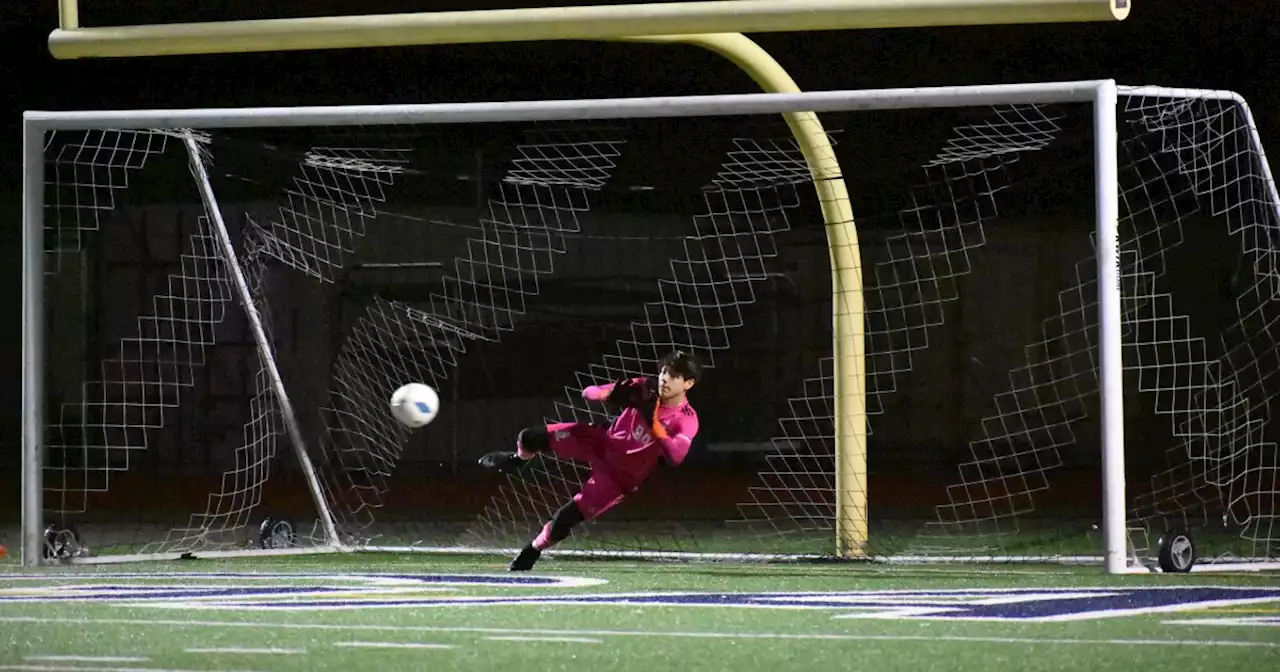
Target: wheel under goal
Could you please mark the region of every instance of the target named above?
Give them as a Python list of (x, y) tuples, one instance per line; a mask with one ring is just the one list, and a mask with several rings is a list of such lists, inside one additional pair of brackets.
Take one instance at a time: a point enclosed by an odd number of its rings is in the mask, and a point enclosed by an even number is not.
[[(1278, 427), (1269, 410), (1280, 387), (1280, 200), (1245, 101), (1231, 93), (1078, 83), (624, 100), (296, 109), (33, 113), (26, 115), (26, 301), (23, 549), (28, 563), (382, 549), (503, 553), (524, 543), (585, 478), (585, 466), (546, 458), (519, 476), (494, 476), (475, 467), (478, 455), (509, 446), (520, 427), (542, 422), (605, 419), (604, 409), (580, 400), (581, 387), (648, 371), (670, 349), (694, 351), (709, 369), (691, 397), (703, 425), (689, 463), (658, 472), (639, 493), (556, 548), (561, 555), (703, 560), (792, 560), (849, 557), (878, 562), (1101, 562), (1108, 552), (1153, 567), (1194, 541), (1199, 564), (1266, 566), (1280, 555)], [(778, 113), (817, 110), (836, 152), (858, 236), (865, 417), (836, 417), (834, 302), (831, 250), (811, 167)], [(437, 421), (410, 433), (386, 412), (391, 391), (409, 380), (435, 385), (444, 402)], [(841, 421), (867, 424), (866, 443), (837, 440)], [(1115, 108), (1095, 106), (1100, 91), (1114, 96)]]

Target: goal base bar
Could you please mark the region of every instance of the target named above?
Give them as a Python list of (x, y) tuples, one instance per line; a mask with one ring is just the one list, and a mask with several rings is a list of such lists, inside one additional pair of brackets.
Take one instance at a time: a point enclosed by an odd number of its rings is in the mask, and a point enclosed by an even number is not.
[[(986, 556), (900, 555), (848, 558), (825, 554), (810, 554), (648, 551), (598, 551), (574, 549), (546, 550), (547, 557), (620, 560), (666, 561), (712, 561), (754, 563), (823, 563), (891, 565), (927, 565), (946, 564), (969, 565), (1077, 565), (1096, 566), (1105, 563), (1102, 555), (1053, 556), (991, 555)], [(406, 553), (447, 556), (480, 555), (508, 557), (520, 553), (518, 548), (479, 547), (371, 546), (358, 547), (338, 546), (319, 546), (302, 548), (211, 551), (190, 551), (70, 558), (49, 564), (54, 565), (102, 565), (134, 562), (179, 561), (366, 553)], [(1190, 572), (1247, 572), (1280, 571), (1280, 562), (1270, 558), (1239, 558), (1232, 562), (1197, 564)], [(1130, 574), (1163, 573), (1153, 566), (1134, 565), (1127, 567), (1123, 573)]]
[[(600, 551), (573, 549), (547, 550), (544, 555), (551, 557), (607, 559), (611, 560), (722, 561), (750, 563), (797, 563), (814, 562), (916, 565), (944, 564), (987, 565), (1013, 564), (1076, 565), (1102, 565), (1106, 559), (1101, 555), (1040, 556), (1008, 555), (953, 555), (894, 555), (867, 557), (845, 558), (834, 555), (810, 554), (649, 551), (634, 550)], [(522, 549), (489, 547), (362, 546), (352, 550), (357, 553), (416, 553), (436, 555), (482, 555), (513, 556)], [(1269, 558), (1238, 558), (1235, 562), (1203, 564), (1193, 567), (1192, 572), (1255, 571), (1280, 570), (1280, 562)], [(1128, 567), (1124, 573), (1162, 573), (1158, 570), (1139, 565)]]
[(94, 565), (153, 561), (178, 561), (235, 558), (257, 558), (270, 557), (349, 553), (353, 550), (344, 546), (329, 545), (299, 548), (226, 550), (222, 551), (177, 551), (156, 553), (108, 555), (96, 557), (81, 557), (47, 561), (49, 565)]

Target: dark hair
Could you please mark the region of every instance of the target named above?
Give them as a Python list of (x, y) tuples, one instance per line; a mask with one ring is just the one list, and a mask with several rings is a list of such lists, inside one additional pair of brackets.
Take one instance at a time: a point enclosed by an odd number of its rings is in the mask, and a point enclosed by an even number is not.
[(701, 367), (693, 355), (684, 351), (677, 350), (670, 353), (661, 360), (659, 370), (666, 370), (671, 374), (687, 380), (697, 381), (700, 377)]

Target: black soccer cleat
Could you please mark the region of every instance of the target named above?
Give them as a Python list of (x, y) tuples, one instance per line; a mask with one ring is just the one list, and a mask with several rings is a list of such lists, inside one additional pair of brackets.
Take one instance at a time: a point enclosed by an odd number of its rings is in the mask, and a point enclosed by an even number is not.
[(521, 551), (517, 557), (513, 559), (509, 565), (509, 571), (526, 571), (531, 569), (540, 557), (542, 551), (531, 545), (527, 545)]
[(479, 464), (484, 467), (492, 469), (496, 469), (505, 473), (513, 473), (524, 467), (527, 461), (522, 459), (516, 454), (512, 452), (500, 451), (486, 454), (479, 459)]

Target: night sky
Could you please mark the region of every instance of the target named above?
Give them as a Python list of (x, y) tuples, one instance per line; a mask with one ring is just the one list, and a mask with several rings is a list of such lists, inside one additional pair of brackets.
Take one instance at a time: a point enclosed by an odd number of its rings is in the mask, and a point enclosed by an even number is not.
[[(8, 61), (6, 81), (18, 84), (6, 119), (12, 123), (21, 109), (47, 109), (423, 102), (587, 96), (617, 96), (750, 92), (754, 85), (727, 62), (694, 48), (586, 43), (533, 43), (60, 62), (48, 57), (44, 39), (57, 22), (56, 1), (42, 0), (36, 10), (15, 9), (23, 2), (8, 2), (0, 14), (7, 38), (20, 44)], [(1250, 100), (1269, 145), (1280, 135), (1280, 58), (1273, 52), (1280, 39), (1275, 0), (1137, 0), (1130, 19), (1117, 23), (779, 34), (755, 36), (808, 90), (993, 83), (1114, 77), (1122, 83), (1234, 89)], [(209, 1), (83, 0), (83, 25), (266, 17), (253, 12), (264, 5), (274, 12), (283, 4), (237, 0)], [(545, 3), (510, 0), (439, 1), (327, 0), (304, 2), (315, 14), (531, 6)]]
[[(68, 109), (430, 102), (751, 92), (754, 87), (747, 77), (719, 57), (690, 47), (585, 43), (536, 43), (60, 62), (49, 57), (44, 40), (57, 23), (55, 0), (0, 2), (0, 22), (10, 55), (0, 65), (8, 101), (0, 144), (10, 159), (0, 171), (0, 209), (7, 222), (0, 265), (10, 270), (0, 290), (12, 326), (3, 330), (3, 401), (0, 408), (1, 449), (17, 449), (20, 367), (17, 317), (20, 305), (19, 190), (19, 120), (23, 109)], [(1278, 0), (1135, 0), (1132, 17), (1120, 23), (753, 35), (807, 89), (846, 89), (1108, 78), (1124, 83), (1227, 89), (1241, 93), (1250, 102), (1274, 165), (1280, 151), (1280, 23), (1275, 18)], [(253, 12), (282, 4), (240, 0), (208, 1), (82, 0), (82, 25), (268, 17)], [(544, 3), (509, 0), (460, 2), (364, 0), (308, 0), (312, 15), (535, 6)]]

